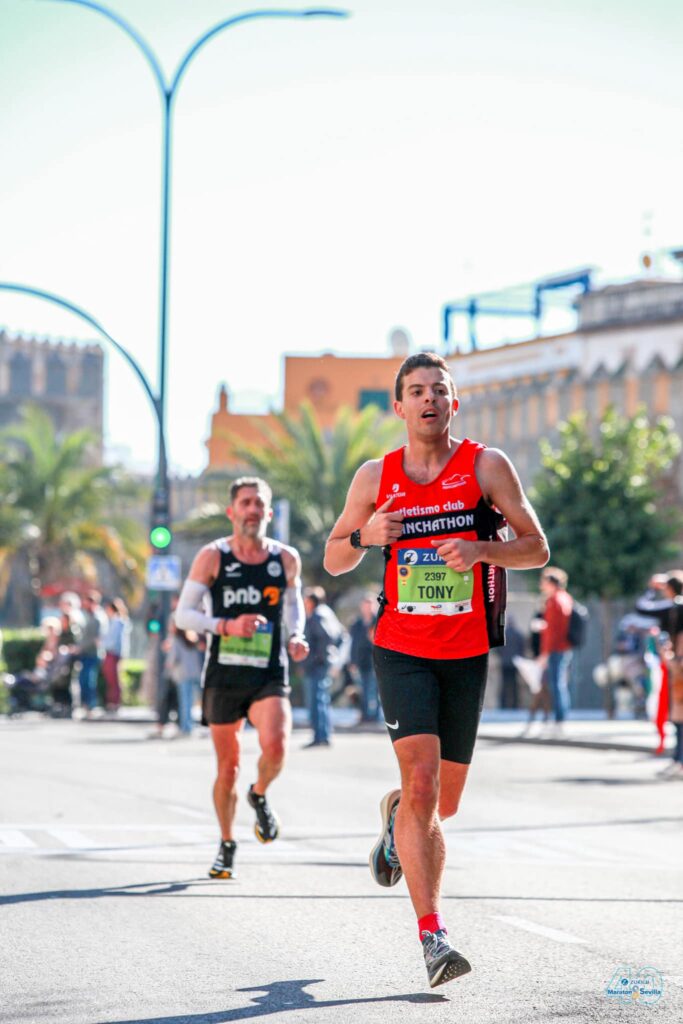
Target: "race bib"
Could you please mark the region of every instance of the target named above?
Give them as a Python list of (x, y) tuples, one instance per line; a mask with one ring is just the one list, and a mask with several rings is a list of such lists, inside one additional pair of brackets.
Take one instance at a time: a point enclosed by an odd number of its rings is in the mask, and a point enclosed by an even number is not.
[(273, 641), (273, 623), (257, 624), (256, 631), (252, 638), (247, 638), (232, 636), (221, 636), (220, 639), (217, 660), (220, 665), (238, 665), (259, 668), (267, 668), (269, 664)]
[(417, 615), (453, 615), (471, 612), (474, 580), (473, 570), (461, 573), (449, 568), (433, 548), (416, 548), (412, 549), (399, 549), (397, 563), (397, 610), (401, 613)]

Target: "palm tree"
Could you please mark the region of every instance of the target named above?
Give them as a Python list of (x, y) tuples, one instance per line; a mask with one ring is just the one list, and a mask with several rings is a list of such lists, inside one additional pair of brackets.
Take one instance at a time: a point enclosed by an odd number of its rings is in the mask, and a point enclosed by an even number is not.
[[(337, 582), (323, 571), (324, 542), (342, 510), (348, 488), (357, 469), (367, 460), (379, 458), (388, 450), (400, 443), (401, 424), (384, 416), (378, 408), (370, 406), (358, 413), (348, 407), (340, 409), (330, 430), (322, 429), (311, 404), (303, 403), (299, 418), (284, 412), (277, 415), (277, 428), (262, 427), (263, 442), (238, 449), (237, 454), (254, 472), (266, 479), (272, 488), (275, 499), (288, 499), (290, 504), (290, 530), (292, 542), (301, 552), (306, 582), (323, 583), (332, 597), (348, 586), (347, 582)], [(190, 534), (215, 535), (226, 532), (226, 520), (221, 510), (212, 516), (207, 508), (205, 514), (184, 525), (183, 532)], [(361, 583), (379, 579), (382, 573), (381, 558), (376, 554), (366, 558), (354, 575), (354, 582)]]
[(80, 430), (59, 439), (49, 417), (38, 406), (30, 405), (23, 408), (20, 422), (7, 427), (0, 436), (0, 595), (7, 584), (12, 564), (22, 556), (28, 563), (34, 592), (38, 593), (46, 586), (70, 575), (96, 580), (95, 557), (103, 558), (116, 573), (122, 591), (129, 600), (138, 598), (146, 553), (143, 531), (136, 523), (108, 514), (111, 496), (130, 486), (117, 468), (92, 465), (90, 454), (95, 439), (89, 430)]

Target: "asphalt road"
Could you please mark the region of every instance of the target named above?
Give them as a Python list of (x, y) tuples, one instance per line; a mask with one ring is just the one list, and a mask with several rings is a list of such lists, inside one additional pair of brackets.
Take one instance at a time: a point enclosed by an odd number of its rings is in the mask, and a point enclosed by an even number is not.
[[(683, 783), (657, 780), (658, 763), (644, 753), (516, 746), (480, 741), (460, 816), (446, 825), (449, 855), (443, 905), (451, 936), (473, 964), (472, 975), (430, 991), (404, 882), (388, 892), (375, 886), (367, 869), (367, 854), (377, 835), (379, 798), (397, 782), (391, 745), (382, 734), (341, 734), (331, 749), (301, 750), (306, 734), (296, 732), (286, 772), (272, 789), (272, 801), (283, 821), (282, 838), (268, 847), (256, 843), (250, 810), (242, 801), (239, 811), (238, 879), (214, 882), (205, 877), (218, 841), (210, 806), (213, 760), (208, 738), (151, 742), (140, 725), (0, 720), (0, 1021), (66, 1024), (219, 1024), (236, 1021), (309, 1022), (507, 1022), (683, 1021)], [(657, 1003), (606, 994), (610, 982), (648, 970), (664, 991)], [(242, 792), (254, 778), (255, 735), (246, 734)]]

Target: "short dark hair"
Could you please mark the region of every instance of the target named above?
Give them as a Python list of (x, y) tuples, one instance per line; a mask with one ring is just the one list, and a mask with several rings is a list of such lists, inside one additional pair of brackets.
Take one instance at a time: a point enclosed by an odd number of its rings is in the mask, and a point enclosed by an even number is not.
[(566, 589), (568, 581), (568, 574), (560, 568), (554, 567), (548, 567), (542, 571), (542, 579), (547, 581), (562, 589)]
[(261, 478), (254, 476), (243, 476), (232, 482), (230, 489), (230, 503), (232, 504), (235, 500), (239, 491), (245, 487), (254, 487), (261, 493), (269, 506), (272, 504), (272, 491), (269, 485)]
[(453, 395), (455, 398), (456, 390), (448, 365), (442, 356), (434, 352), (423, 352), (412, 355), (405, 359), (398, 372), (395, 383), (395, 398), (397, 402), (402, 400), (404, 377), (419, 368), (435, 368), (443, 370), (448, 377)]
[(677, 597), (680, 597), (683, 593), (683, 575), (679, 571), (673, 570), (667, 577), (666, 584)]
[(324, 588), (320, 586), (312, 586), (304, 589), (303, 594), (304, 598), (307, 598), (312, 601), (315, 607), (326, 602), (326, 594)]

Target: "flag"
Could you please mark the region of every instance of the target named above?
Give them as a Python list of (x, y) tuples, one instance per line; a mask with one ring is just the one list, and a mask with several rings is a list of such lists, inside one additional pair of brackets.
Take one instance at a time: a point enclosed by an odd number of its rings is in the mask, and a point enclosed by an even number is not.
[(665, 729), (669, 714), (669, 676), (667, 664), (660, 656), (655, 636), (651, 634), (648, 638), (644, 659), (648, 669), (647, 690), (647, 708), (649, 716), (656, 726), (659, 736), (659, 743), (655, 752), (660, 755), (664, 750), (665, 744)]
[(666, 661), (661, 661), (661, 681), (657, 711), (655, 722), (660, 738), (659, 744), (655, 752), (657, 754), (663, 753), (665, 745), (665, 735), (666, 725), (669, 715), (669, 670)]

